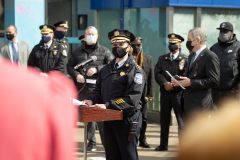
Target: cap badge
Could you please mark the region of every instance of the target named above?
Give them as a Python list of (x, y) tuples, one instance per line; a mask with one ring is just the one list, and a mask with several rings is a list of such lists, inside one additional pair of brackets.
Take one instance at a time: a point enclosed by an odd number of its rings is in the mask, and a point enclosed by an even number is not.
[(118, 30), (117, 32), (116, 30), (114, 33), (114, 36), (118, 36), (119, 34)]
[(46, 24), (44, 27), (43, 25), (43, 29), (46, 29), (47, 28)]
[(175, 38), (175, 35), (173, 34), (172, 33), (171, 38)]
[(226, 26), (225, 22), (224, 24), (223, 22), (221, 25), (221, 28), (225, 28)]
[(125, 72), (120, 72), (120, 75), (123, 76), (125, 75)]

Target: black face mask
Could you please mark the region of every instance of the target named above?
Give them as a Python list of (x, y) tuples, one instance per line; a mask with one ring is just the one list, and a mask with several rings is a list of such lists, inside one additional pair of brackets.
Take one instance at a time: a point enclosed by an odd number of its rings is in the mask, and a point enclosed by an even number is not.
[(116, 58), (122, 58), (128, 53), (126, 51), (128, 47), (124, 48), (120, 47), (114, 47), (113, 49), (112, 47), (112, 52)]
[(134, 45), (132, 46), (133, 50), (133, 53), (139, 53), (141, 51), (142, 47), (140, 46)]
[(187, 49), (191, 52), (193, 50), (194, 46), (191, 45), (192, 41), (187, 41), (186, 45)]
[(171, 53), (172, 52), (173, 52), (178, 49), (178, 45), (170, 43), (168, 47)]
[(12, 40), (14, 38), (14, 34), (6, 34), (6, 36), (8, 40)]

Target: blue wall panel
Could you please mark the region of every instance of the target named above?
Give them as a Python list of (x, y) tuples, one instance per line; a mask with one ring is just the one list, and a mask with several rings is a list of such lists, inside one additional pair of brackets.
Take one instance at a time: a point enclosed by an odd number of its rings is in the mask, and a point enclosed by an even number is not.
[[(192, 7), (209, 7), (228, 8), (240, 8), (240, 0), (233, 0), (229, 1), (225, 0), (125, 0), (125, 7), (128, 8), (137, 8), (148, 7), (167, 6), (173, 6)], [(120, 0), (91, 0), (91, 9), (113, 9), (120, 8)]]

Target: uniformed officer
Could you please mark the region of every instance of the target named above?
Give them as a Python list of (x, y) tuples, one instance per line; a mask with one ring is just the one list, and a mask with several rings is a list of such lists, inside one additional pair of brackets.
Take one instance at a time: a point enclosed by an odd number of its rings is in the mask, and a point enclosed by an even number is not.
[(34, 67), (36, 69), (40, 71), (42, 75), (48, 76), (47, 73), (51, 71), (56, 70), (61, 72), (64, 73), (65, 65), (67, 62), (67, 53), (66, 48), (62, 47), (59, 43), (58, 45), (55, 40), (53, 40), (54, 33), (55, 29), (53, 26), (49, 25), (43, 25), (39, 27), (41, 31), (42, 37), (42, 39), (39, 44), (36, 45), (33, 49), (29, 56), (28, 62), (28, 66)]
[(81, 35), (79, 38), (80, 41), (81, 39), (81, 44), (83, 45), (86, 41), (85, 35)]
[(168, 35), (169, 41), (169, 47), (170, 53), (160, 56), (157, 63), (155, 67), (155, 78), (160, 87), (161, 96), (160, 100), (161, 110), (160, 116), (161, 126), (161, 139), (160, 146), (159, 146), (154, 150), (157, 151), (161, 151), (168, 150), (168, 144), (169, 128), (172, 108), (173, 108), (177, 119), (179, 131), (180, 132), (182, 125), (182, 121), (181, 98), (182, 90), (179, 86), (175, 88), (171, 82), (171, 77), (164, 71), (168, 71), (174, 76), (178, 75), (179, 77), (184, 75), (185, 70), (187, 63), (187, 56), (182, 53), (181, 52), (181, 44), (184, 40), (184, 38), (179, 35), (173, 33)]
[(213, 102), (217, 105), (220, 103), (219, 101), (224, 98), (229, 97), (235, 97), (238, 92), (238, 86), (240, 82), (240, 73), (239, 69), (240, 55), (240, 44), (237, 40), (236, 35), (233, 31), (233, 26), (231, 23), (227, 22), (222, 22), (224, 23), (221, 23), (219, 28), (216, 28), (221, 31), (219, 31), (219, 35), (218, 42), (213, 45), (210, 49), (212, 51), (218, 56), (220, 65), (220, 83), (218, 87), (212, 89)]
[(54, 37), (56, 39), (57, 43), (60, 43), (66, 50), (69, 56), (69, 43), (67, 38), (65, 37), (67, 33), (68, 29), (68, 21), (64, 20), (62, 21), (60, 21), (54, 24), (55, 28), (56, 26), (56, 32), (55, 30), (54, 34), (55, 32)]
[(146, 81), (144, 91), (141, 99), (142, 105), (142, 110), (141, 108), (142, 116), (142, 127), (140, 132), (139, 141), (139, 146), (146, 148), (150, 148), (150, 146), (146, 141), (146, 134), (145, 136), (147, 125), (147, 102), (153, 98), (154, 88), (154, 82), (155, 84), (154, 78), (154, 74), (153, 61), (152, 56), (149, 55), (143, 52), (142, 45), (142, 38), (140, 37), (136, 37), (136, 38), (131, 44), (133, 51), (132, 55), (135, 57), (136, 57), (136, 63), (144, 70), (146, 77)]
[[(112, 45), (112, 52), (115, 57), (111, 62), (103, 67), (97, 80), (96, 87), (92, 95), (89, 96), (88, 100), (83, 101), (90, 106), (95, 107), (106, 109), (121, 110), (123, 111), (123, 120), (115, 121), (108, 121), (104, 122), (104, 136), (105, 140), (106, 160), (138, 160), (137, 145), (137, 141), (140, 130), (142, 117), (140, 112), (141, 107), (140, 100), (142, 95), (145, 82), (145, 76), (144, 72), (135, 62), (134, 57), (129, 53), (133, 51), (130, 44), (135, 38), (133, 34), (127, 30), (116, 29), (110, 32), (109, 32), (108, 36), (111, 41)], [(133, 136), (133, 139), (129, 139), (130, 127), (133, 121), (139, 121), (134, 134), (130, 134), (130, 137)], [(131, 127), (132, 131), (135, 129)]]

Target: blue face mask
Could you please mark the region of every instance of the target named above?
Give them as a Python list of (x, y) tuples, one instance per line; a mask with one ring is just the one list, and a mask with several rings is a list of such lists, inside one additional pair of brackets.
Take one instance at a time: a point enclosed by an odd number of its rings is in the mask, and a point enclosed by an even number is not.
[(49, 42), (51, 40), (51, 36), (42, 36), (42, 41), (45, 43)]
[(66, 32), (62, 31), (55, 31), (55, 35), (57, 39), (61, 39), (65, 37), (66, 36)]

